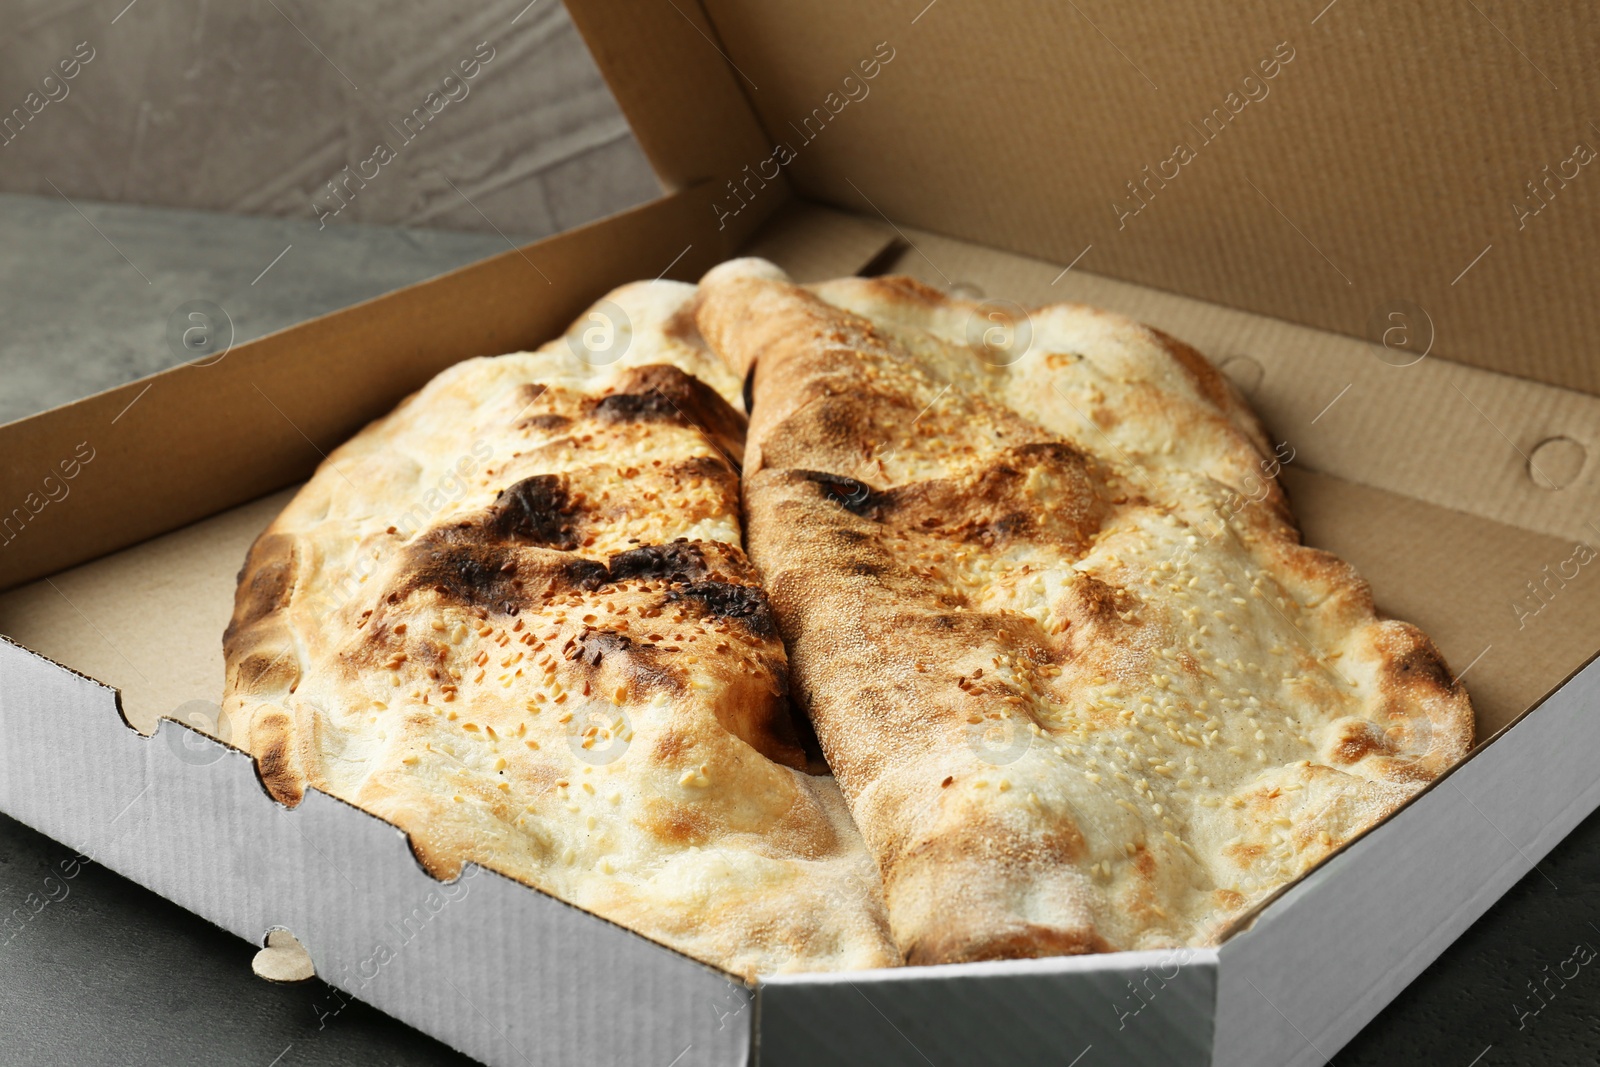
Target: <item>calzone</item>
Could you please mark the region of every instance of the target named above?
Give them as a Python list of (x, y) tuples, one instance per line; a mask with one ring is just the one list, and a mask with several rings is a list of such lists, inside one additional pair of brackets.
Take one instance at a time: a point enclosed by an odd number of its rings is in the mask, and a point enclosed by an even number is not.
[(802, 289), (766, 262), (724, 263), (701, 282), (700, 333), (746, 385), (753, 407), (744, 465), (745, 537), (787, 645), (794, 685), (883, 878), (892, 934), (906, 962), (918, 964), (1152, 948), (1215, 941), (1235, 918), (1405, 802), (1469, 750), (1473, 720), (1469, 699), (1421, 630), (1376, 612), (1369, 587), (1339, 558), (1303, 545), (1275, 475), (1293, 446), (1275, 445), (1229, 383), (1191, 347), (1120, 316), (1065, 303), (1021, 313), (950, 297), (907, 278), (849, 279)]
[(617, 289), (561, 338), (536, 352), (468, 360), (451, 368), (333, 453), (248, 553), (225, 641), (227, 728), (254, 755), (269, 792), (292, 806), (313, 786), (383, 817), (408, 833), (420, 861), (442, 878), (475, 861), (735, 974), (880, 966), (899, 960), (888, 934), (877, 872), (831, 778), (810, 774), (788, 704), (786, 658), (768, 600), (742, 547), (737, 468), (745, 437), (738, 379), (704, 349), (692, 320), (693, 286), (659, 281)]

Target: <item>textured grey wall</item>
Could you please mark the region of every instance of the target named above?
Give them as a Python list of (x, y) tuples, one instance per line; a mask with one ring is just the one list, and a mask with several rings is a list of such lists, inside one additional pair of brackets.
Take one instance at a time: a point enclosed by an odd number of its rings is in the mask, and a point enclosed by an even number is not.
[(299, 218), (448, 228), (536, 236), (558, 231), (657, 195), (648, 167), (559, 0), (493, 0), (472, 4), (440, 0), (222, 0), (0, 0), (0, 190)]

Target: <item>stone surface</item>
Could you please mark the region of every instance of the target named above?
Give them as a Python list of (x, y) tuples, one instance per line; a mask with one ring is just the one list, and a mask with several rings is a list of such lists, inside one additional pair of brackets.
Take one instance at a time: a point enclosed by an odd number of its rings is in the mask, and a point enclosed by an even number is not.
[(184, 303), (205, 300), (225, 310), (239, 343), (506, 250), (508, 242), (499, 235), (361, 226), (319, 227), (314, 221), (227, 215), (0, 194), (0, 423), (53, 407), (172, 366), (184, 357), (167, 339), (168, 318)]
[[(106, 0), (98, 3), (6, 0), (0, 46), (0, 116), (24, 105), (23, 122), (0, 128), (0, 190), (110, 201), (309, 219), (340, 204), (327, 186), (347, 165), (356, 172), (381, 143), (392, 149), (350, 184), (333, 224), (361, 222), (541, 236), (657, 195), (651, 171), (559, 0), (490, 0), (467, 6), (425, 0), (348, 0), (336, 4), (289, 0), (236, 4), (194, 0)], [(76, 55), (90, 57), (69, 81), (42, 83)]]

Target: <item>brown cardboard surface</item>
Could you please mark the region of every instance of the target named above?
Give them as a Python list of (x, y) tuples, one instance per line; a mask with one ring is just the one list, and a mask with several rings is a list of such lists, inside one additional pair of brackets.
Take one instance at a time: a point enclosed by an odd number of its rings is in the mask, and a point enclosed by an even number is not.
[(151, 734), (160, 719), (197, 700), (213, 705), (203, 721), (180, 715), (180, 721), (214, 731), (224, 678), (221, 636), (231, 617), (236, 576), (251, 542), (293, 497), (291, 487), (127, 549), (0, 594), (0, 631), (39, 653), (119, 689), (124, 716), (140, 733)]
[[(1375, 316), (1403, 299), (1427, 311), (1441, 357), (1600, 393), (1600, 364), (1588, 355), (1600, 326), (1600, 261), (1592, 253), (1600, 228), (1600, 167), (1572, 162), (1578, 143), (1600, 151), (1600, 130), (1585, 105), (1600, 93), (1600, 15), (1591, 5), (1428, 2), (1406, 6), (1213, 0), (1157, 11), (1109, 4), (948, 3), (772, 5), (706, 0), (706, 34), (662, 33), (656, 22), (700, 16), (686, 1), (653, 18), (597, 20), (617, 3), (575, 0), (569, 3), (646, 149), (664, 172), (685, 171), (685, 153), (724, 178), (741, 176), (783, 142), (795, 156), (782, 170), (802, 196), (1064, 264), (1085, 252), (1084, 266), (1104, 274), (1359, 337)], [(741, 157), (709, 132), (694, 108), (721, 116), (733, 98), (721, 81), (731, 79), (757, 113), (766, 138)], [(869, 85), (843, 81), (883, 41), (896, 56)], [(1168, 164), (1181, 142), (1193, 158)], [(667, 65), (670, 79), (640, 75)]]
[[(725, 257), (759, 218), (752, 212), (721, 231), (706, 226), (709, 191), (705, 188), (674, 194), (623, 214), (495, 257), (235, 348), (204, 366), (185, 365), (0, 428), (0, 523), (11, 517), (15, 526), (0, 537), (0, 590), (263, 495), (308, 475), (324, 453), (448, 365), (471, 356), (529, 348), (559, 333), (583, 307), (617, 284), (659, 274), (691, 279)], [(60, 465), (91, 453), (59, 502), (46, 499)]]
[[(759, 90), (728, 62), (725, 50), (697, 0), (671, 0), (662, 4), (643, 4), (626, 0), (588, 0), (567, 5), (571, 17), (606, 75), (611, 89), (665, 189), (670, 191), (687, 188), (702, 180), (731, 175), (771, 150), (743, 94)], [(787, 188), (774, 200), (787, 197)]]

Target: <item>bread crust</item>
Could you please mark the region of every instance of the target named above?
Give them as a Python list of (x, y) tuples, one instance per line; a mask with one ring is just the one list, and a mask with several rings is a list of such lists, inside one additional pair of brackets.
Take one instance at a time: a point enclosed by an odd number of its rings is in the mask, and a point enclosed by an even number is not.
[(476, 861), (739, 976), (894, 964), (876, 871), (831, 779), (808, 774), (789, 705), (787, 663), (769, 602), (741, 545), (738, 472), (746, 421), (733, 405), (741, 383), (703, 349), (688, 313), (694, 287), (664, 282), (617, 289), (600, 308), (622, 308), (630, 338), (622, 359), (580, 358), (589, 315), (543, 350), (459, 363), (336, 451), (249, 550), (224, 643), (230, 735), (247, 741), (268, 792), (292, 806), (313, 786), (385, 818), (408, 833), (419, 860), (439, 878)]
[(1376, 615), (1369, 587), (1340, 559), (1303, 546), (1275, 476), (1282, 458), (1239, 394), (1192, 348), (1129, 320), (1075, 304), (1032, 310), (1028, 353), (1001, 366), (968, 340), (979, 307), (906, 279), (848, 279), (803, 290), (767, 263), (735, 260), (705, 277), (697, 318), (701, 333), (736, 375), (752, 374), (753, 407), (743, 477), (747, 543), (770, 595), (798, 694), (883, 877), (892, 932), (907, 963), (933, 963), (1209, 943), (1240, 914), (1384, 816), (1464, 755), (1472, 742), (1471, 704), (1431, 643), (1417, 628)]

